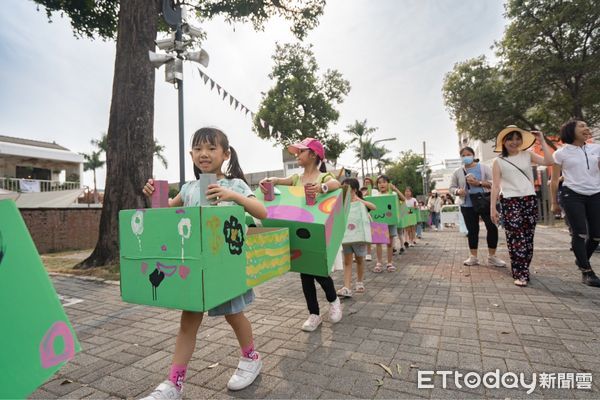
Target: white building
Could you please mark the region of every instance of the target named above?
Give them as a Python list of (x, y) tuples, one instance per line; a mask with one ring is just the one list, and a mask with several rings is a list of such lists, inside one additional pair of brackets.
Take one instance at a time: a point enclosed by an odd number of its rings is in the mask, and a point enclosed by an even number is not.
[(19, 207), (63, 207), (74, 203), (82, 190), (81, 180), (83, 175), (83, 168), (84, 160), (83, 156), (55, 143), (44, 142), (0, 135), (0, 199), (9, 198), (15, 199)]

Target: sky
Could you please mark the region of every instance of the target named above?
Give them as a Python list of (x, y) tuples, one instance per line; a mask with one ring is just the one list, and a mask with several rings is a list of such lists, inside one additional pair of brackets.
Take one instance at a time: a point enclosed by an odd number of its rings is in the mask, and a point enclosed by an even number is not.
[[(367, 120), (370, 127), (377, 127), (372, 140), (393, 138), (397, 140), (381, 143), (391, 151), (390, 158), (397, 159), (402, 151), (412, 150), (421, 154), (426, 141), (428, 157), (433, 165), (447, 158), (457, 158), (458, 140), (454, 124), (444, 106), (441, 90), (444, 76), (458, 62), (484, 54), (493, 59), (492, 43), (501, 38), (506, 24), (502, 0), (329, 0), (317, 27), (303, 40), (312, 45), (321, 74), (328, 69), (338, 69), (353, 87), (339, 108), (339, 121), (331, 125), (330, 132), (339, 133), (346, 139), (345, 128), (357, 120)], [(35, 2), (19, 0), (3, 0), (4, 12), (0, 13), (0, 135), (55, 142), (73, 151), (90, 153), (94, 148), (89, 141), (99, 138), (108, 128), (114, 65), (115, 42), (75, 38), (68, 19), (56, 15), (49, 24), (44, 10), (37, 11)], [(204, 71), (231, 94), (253, 111), (257, 111), (262, 97), (275, 83), (267, 77), (273, 66), (272, 56), (276, 44), (296, 42), (285, 20), (276, 18), (266, 24), (263, 31), (255, 32), (250, 24), (229, 24), (218, 18), (200, 26), (208, 35), (202, 46), (210, 55), (210, 65)], [(197, 70), (199, 64), (188, 63), (184, 66), (185, 144), (187, 151), (192, 133), (202, 126), (216, 126), (226, 132), (232, 146), (237, 148), (243, 170), (247, 172), (282, 169), (281, 149), (272, 142), (260, 139), (252, 132), (252, 120), (204, 84)], [(170, 164), (167, 170), (155, 159), (153, 177), (174, 182), (179, 181), (177, 90), (164, 81), (164, 67), (156, 75), (154, 135), (166, 148), (164, 153)], [(338, 161), (341, 165), (360, 169), (353, 150), (347, 150)], [(98, 188), (104, 188), (105, 168), (97, 170)], [(192, 165), (186, 153), (186, 179), (193, 179)], [(85, 172), (83, 184), (92, 184), (92, 172)]]

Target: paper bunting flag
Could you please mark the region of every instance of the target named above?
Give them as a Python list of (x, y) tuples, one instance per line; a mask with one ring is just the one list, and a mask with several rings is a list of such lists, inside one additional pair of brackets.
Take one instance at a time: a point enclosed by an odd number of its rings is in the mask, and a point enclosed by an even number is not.
[(218, 84), (216, 84), (217, 89), (219, 96), (221, 93), (221, 86)]
[(269, 125), (269, 127), (268, 125), (270, 135), (272, 135), (273, 131), (273, 127)]
[(227, 96), (228, 95), (227, 91), (223, 89), (223, 94), (222, 99), (224, 100)]
[(206, 84), (208, 82), (209, 78), (205, 73), (203, 77), (204, 84)]
[(198, 67), (198, 71), (199, 73), (201, 78), (205, 77), (204, 76), (204, 74)]
[(262, 128), (265, 128), (265, 121), (262, 119), (260, 119), (260, 124)]
[(239, 102), (236, 98), (235, 103), (235, 110), (237, 110), (237, 107), (238, 109), (240, 103)]
[[(250, 111), (247, 107), (245, 111), (245, 116), (247, 116)], [(253, 115), (254, 114), (250, 115), (253, 116)]]
[(215, 81), (212, 79), (210, 79), (211, 83), (211, 90), (213, 90), (215, 85)]
[(229, 98), (230, 106), (232, 105), (234, 100), (233, 96), (229, 95)]

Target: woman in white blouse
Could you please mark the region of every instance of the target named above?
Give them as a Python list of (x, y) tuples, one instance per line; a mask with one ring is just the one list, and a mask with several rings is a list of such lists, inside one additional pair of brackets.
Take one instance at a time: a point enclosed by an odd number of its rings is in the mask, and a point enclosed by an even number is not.
[[(502, 130), (498, 135), (496, 141), (496, 152), (502, 152), (501, 156), (495, 159), (492, 168), (492, 184), (490, 212), (493, 222), (497, 224), (499, 219), (496, 204), (499, 194), (503, 194), (500, 201), (511, 265), (515, 286), (527, 286), (529, 279), (529, 266), (533, 257), (534, 235), (538, 214), (537, 199), (533, 182), (532, 163), (549, 166), (553, 164), (552, 156), (541, 132), (537, 131), (529, 132), (512, 125)], [(535, 143), (536, 137), (541, 145), (545, 157), (541, 157), (533, 152), (524, 151)]]
[[(598, 246), (600, 239), (600, 145), (585, 143), (591, 135), (590, 129), (584, 121), (572, 120), (563, 125), (560, 130), (560, 136), (564, 146), (554, 153), (555, 166), (553, 170), (553, 178), (558, 177), (562, 171), (563, 180), (560, 199), (571, 228), (571, 245), (576, 258), (576, 264), (582, 272), (582, 282), (588, 286), (600, 287), (600, 280), (591, 268), (590, 257)], [(560, 211), (557, 201), (556, 193), (559, 180), (553, 179), (557, 182), (551, 188), (552, 207), (553, 211)]]

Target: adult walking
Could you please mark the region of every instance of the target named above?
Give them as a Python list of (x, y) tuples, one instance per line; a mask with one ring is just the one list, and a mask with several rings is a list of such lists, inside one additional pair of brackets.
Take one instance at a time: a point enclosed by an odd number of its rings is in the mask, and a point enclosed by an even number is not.
[[(576, 264), (582, 273), (582, 282), (589, 286), (600, 287), (600, 280), (595, 274), (591, 267), (590, 260), (600, 241), (600, 144), (587, 144), (586, 140), (592, 135), (590, 129), (584, 121), (572, 120), (564, 124), (560, 130), (561, 141), (565, 144), (553, 154), (555, 165), (553, 171), (553, 177), (558, 176), (562, 171), (563, 183), (560, 193), (560, 200), (570, 226), (571, 240), (571, 246), (576, 258)], [(558, 184), (553, 184), (551, 188), (552, 210), (557, 213), (560, 209), (556, 195)]]
[(443, 202), (437, 191), (433, 190), (428, 200), (427, 206), (430, 211), (433, 230), (436, 231), (440, 228), (440, 215)]
[[(548, 166), (553, 165), (553, 159), (542, 133), (538, 131), (529, 132), (512, 125), (501, 130), (496, 139), (496, 151), (502, 154), (494, 160), (492, 170), (492, 185), (490, 211), (493, 223), (498, 223), (499, 216), (496, 207), (496, 203), (500, 192), (502, 196), (500, 201), (502, 215), (510, 257), (514, 284), (522, 287), (527, 286), (530, 279), (529, 268), (533, 256), (534, 242), (534, 236), (538, 213), (537, 199), (533, 182), (532, 163)], [(540, 142), (544, 158), (532, 152), (525, 151), (535, 143), (536, 139)]]
[(464, 265), (469, 266), (479, 265), (478, 248), (480, 225), (480, 218), (484, 221), (486, 228), (488, 253), (487, 264), (498, 267), (503, 267), (507, 264), (495, 255), (498, 242), (498, 227), (491, 221), (490, 208), (490, 190), (492, 186), (492, 171), (489, 166), (481, 164), (475, 157), (474, 150), (470, 147), (464, 147), (459, 151), (463, 166), (456, 169), (452, 176), (449, 191), (459, 198), (461, 214), (466, 226), (470, 256), (464, 261)]

